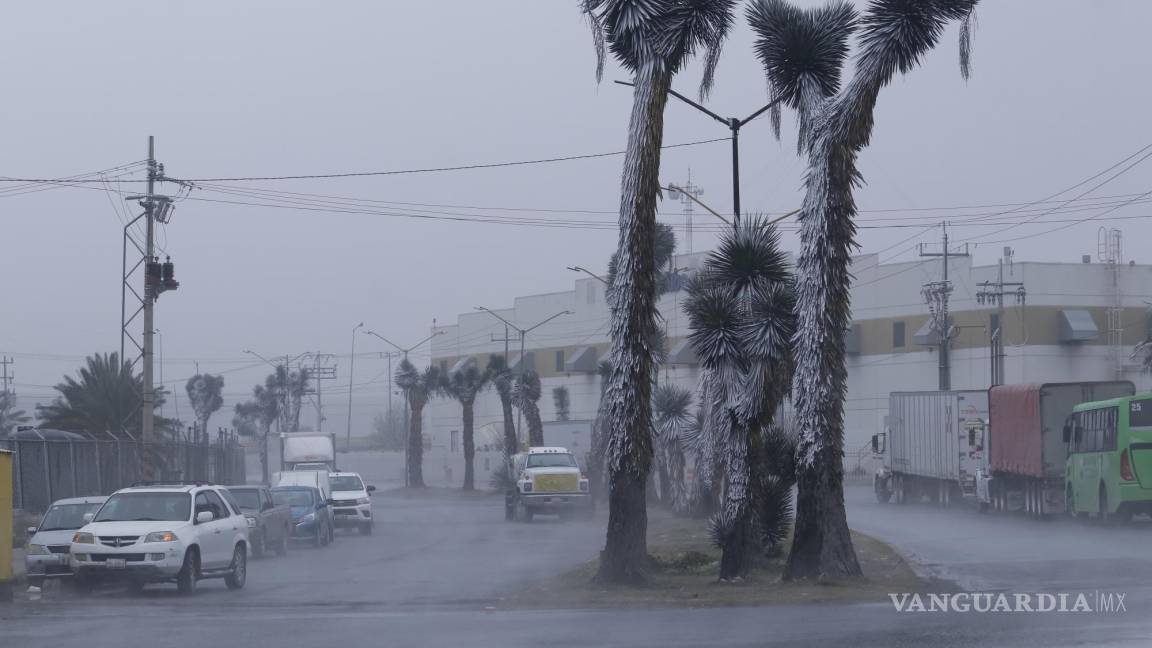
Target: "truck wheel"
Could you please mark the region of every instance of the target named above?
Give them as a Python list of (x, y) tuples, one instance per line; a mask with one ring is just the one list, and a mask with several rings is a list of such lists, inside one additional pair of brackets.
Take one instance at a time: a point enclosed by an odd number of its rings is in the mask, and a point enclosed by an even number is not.
[(225, 577), (225, 583), (228, 589), (233, 590), (237, 590), (243, 588), (246, 582), (246, 571), (247, 551), (243, 545), (239, 544), (235, 547), (230, 571)]
[(886, 504), (890, 501), (892, 494), (887, 485), (877, 478), (874, 482), (874, 490), (877, 501), (882, 504)]
[(265, 543), (266, 540), (264, 532), (258, 529), (250, 538), (252, 549), (253, 558), (262, 558), (266, 552)]
[(373, 525), (370, 521), (369, 523), (363, 524), (359, 527), (359, 532), (360, 530), (361, 535), (372, 535), (373, 529)]
[(1113, 516), (1109, 513), (1106, 489), (1102, 483), (1099, 489), (1099, 519), (1102, 524), (1109, 525), (1114, 522)]
[(191, 595), (195, 590), (197, 581), (199, 574), (199, 560), (197, 552), (193, 547), (186, 551), (181, 570), (176, 576), (177, 591), (183, 595)]
[(312, 543), (314, 547), (318, 548), (326, 544), (327, 536), (323, 532), (322, 526), (319, 524), (317, 524), (314, 536), (312, 540)]

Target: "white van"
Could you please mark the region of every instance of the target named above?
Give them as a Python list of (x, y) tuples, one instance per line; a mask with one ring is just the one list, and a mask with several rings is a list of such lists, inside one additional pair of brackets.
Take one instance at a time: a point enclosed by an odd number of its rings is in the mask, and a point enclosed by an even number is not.
[(273, 473), (273, 486), (306, 486), (318, 488), (327, 502), (331, 502), (333, 498), (329, 479), (330, 473), (325, 470), (301, 470), (297, 471), (285, 471)]

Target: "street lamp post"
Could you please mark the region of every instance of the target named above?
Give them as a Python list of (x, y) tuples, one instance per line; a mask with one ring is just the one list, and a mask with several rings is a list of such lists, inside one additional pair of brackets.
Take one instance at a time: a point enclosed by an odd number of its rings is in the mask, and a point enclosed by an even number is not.
[[(773, 100), (744, 119), (740, 119), (735, 117), (725, 118), (713, 112), (702, 105), (673, 90), (668, 93), (726, 126), (731, 131), (732, 153), (733, 211), (733, 227), (738, 230), (741, 216), (739, 169), (739, 132), (741, 128), (781, 102), (782, 97)], [(634, 86), (632, 82), (616, 81), (619, 85)]]
[[(385, 342), (396, 349), (402, 354), (403, 360), (408, 361), (408, 354), (439, 335), (444, 334), (444, 330), (437, 330), (427, 337), (407, 348), (402, 347), (374, 331), (368, 330), (363, 333), (373, 336)], [(406, 435), (411, 434), (409, 417), (410, 401), (407, 390), (405, 390), (404, 425)], [(405, 458), (404, 462), (405, 470), (405, 487), (410, 487), (410, 477), (408, 473), (408, 443), (404, 443)], [(391, 408), (391, 357), (389, 353), (389, 407)], [(392, 413), (389, 409), (389, 419)]]
[[(522, 328), (509, 321), (493, 311), (483, 306), (478, 306), (474, 309), (488, 313), (502, 322), (507, 326), (518, 332), (520, 340), (520, 354), (518, 362), (521, 376), (525, 373), (525, 342), (527, 334), (561, 316), (574, 314), (572, 311), (566, 310), (561, 311), (527, 328)], [(522, 416), (518, 408), (517, 425), (517, 436), (519, 437), (522, 424)]]
[(355, 349), (356, 331), (364, 326), (363, 321), (352, 328), (352, 336), (350, 360), (349, 375), (349, 388), (347, 414), (346, 433), (346, 449), (350, 449), (351, 422), (352, 420), (352, 397), (354, 373)]

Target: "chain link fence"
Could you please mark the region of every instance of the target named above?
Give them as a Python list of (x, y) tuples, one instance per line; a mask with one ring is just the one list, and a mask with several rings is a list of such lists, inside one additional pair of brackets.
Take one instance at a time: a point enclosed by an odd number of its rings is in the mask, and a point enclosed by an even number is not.
[[(106, 495), (142, 479), (143, 444), (135, 441), (9, 439), (0, 441), (0, 449), (13, 450), (13, 492), (15, 508), (35, 512), (45, 511), (52, 502), (64, 498), (91, 495)], [(231, 437), (221, 436), (213, 442), (171, 442), (151, 444), (149, 448), (155, 465), (154, 475), (156, 480), (197, 480), (223, 484), (243, 484), (246, 478), (243, 448)]]

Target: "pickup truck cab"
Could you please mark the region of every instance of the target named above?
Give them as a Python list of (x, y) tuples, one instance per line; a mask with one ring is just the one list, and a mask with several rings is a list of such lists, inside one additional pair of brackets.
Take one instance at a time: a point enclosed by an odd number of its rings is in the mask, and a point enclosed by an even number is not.
[(515, 477), (514, 486), (506, 492), (505, 507), (505, 519), (529, 523), (535, 514), (555, 514), (565, 518), (577, 515), (590, 518), (594, 512), (594, 502), (590, 495), (588, 481), (582, 473), (573, 455), (565, 447), (531, 447), (526, 452), (514, 455), (511, 459), (510, 474)]
[(74, 533), (70, 547), (72, 568), (76, 584), (82, 589), (101, 579), (127, 580), (133, 590), (141, 590), (146, 583), (174, 581), (180, 594), (191, 594), (198, 581), (206, 578), (224, 578), (228, 589), (241, 589), (246, 581), (248, 526), (241, 511), (228, 502), (229, 496), (222, 487), (203, 483), (140, 482), (112, 494), (88, 523)]
[(272, 498), (276, 504), (290, 507), (293, 526), (292, 540), (310, 541), (315, 547), (326, 546), (334, 540), (334, 528), (330, 503), (319, 489), (313, 486), (278, 486), (271, 489)]
[(227, 489), (245, 517), (249, 531), (249, 543), (253, 557), (261, 557), (270, 551), (282, 556), (286, 553), (289, 539), (292, 533), (292, 519), (289, 507), (275, 504), (268, 488), (264, 486), (246, 486), (231, 486)]
[(106, 500), (107, 496), (91, 496), (65, 499), (53, 503), (46, 512), (39, 525), (28, 529), (29, 538), (25, 554), (26, 577), (30, 585), (39, 586), (47, 579), (70, 578), (72, 574), (70, 563), (70, 544), (75, 531), (86, 524), (85, 514), (94, 514)]
[(361, 534), (368, 535), (372, 533), (374, 523), (370, 497), (370, 493), (375, 491), (375, 486), (365, 485), (360, 475), (354, 472), (338, 472), (329, 474), (329, 481), (333, 503), (334, 522), (337, 527), (357, 527)]

